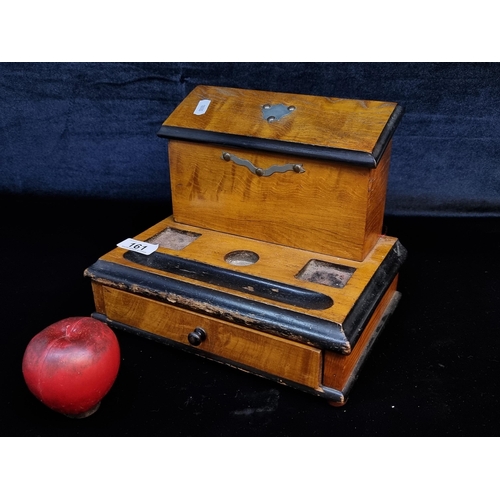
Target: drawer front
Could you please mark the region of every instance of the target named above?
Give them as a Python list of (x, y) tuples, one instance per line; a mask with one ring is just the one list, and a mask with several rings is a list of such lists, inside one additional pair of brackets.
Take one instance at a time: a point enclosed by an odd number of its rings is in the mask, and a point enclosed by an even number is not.
[(110, 319), (169, 339), (187, 345), (191, 345), (188, 339), (189, 334), (200, 328), (206, 333), (206, 337), (196, 348), (202, 353), (209, 353), (244, 366), (315, 389), (319, 387), (322, 368), (322, 355), (319, 349), (297, 343), (188, 311), (127, 292), (107, 287), (102, 287), (101, 302), (106, 316)]
[[(178, 222), (293, 247), (362, 261), (366, 253), (367, 217), (369, 210), (369, 192), (372, 187), (374, 171), (370, 169), (325, 161), (274, 154), (245, 149), (226, 148), (222, 146), (175, 141), (170, 141), (169, 146), (170, 169), (174, 219)], [(384, 212), (383, 204), (377, 210)]]

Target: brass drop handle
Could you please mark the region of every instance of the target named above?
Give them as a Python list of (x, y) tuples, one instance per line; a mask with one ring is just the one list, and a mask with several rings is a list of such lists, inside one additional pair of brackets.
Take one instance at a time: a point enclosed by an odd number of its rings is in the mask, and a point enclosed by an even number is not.
[(260, 177), (267, 177), (275, 173), (284, 173), (290, 171), (297, 173), (304, 173), (305, 171), (302, 164), (291, 163), (283, 165), (273, 165), (266, 169), (260, 168), (255, 166), (248, 160), (240, 158), (235, 155), (228, 152), (223, 152), (221, 158), (226, 161), (232, 161), (236, 164), (248, 168), (251, 172)]
[(196, 327), (193, 331), (188, 334), (188, 341), (191, 345), (195, 346), (199, 346), (207, 337), (205, 330), (200, 327)]

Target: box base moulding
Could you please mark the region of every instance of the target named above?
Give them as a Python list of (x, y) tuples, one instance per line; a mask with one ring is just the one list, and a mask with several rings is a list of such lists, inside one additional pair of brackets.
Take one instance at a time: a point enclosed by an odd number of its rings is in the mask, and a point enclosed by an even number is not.
[(366, 356), (400, 299), (397, 289), (398, 272), (407, 252), (396, 238), (382, 236), (365, 260), (359, 262), (175, 223), (171, 216), (137, 236), (134, 241), (157, 242), (159, 249), (148, 255), (116, 247), (84, 272), (91, 279), (96, 309), (94, 316), (114, 327), (135, 333), (228, 365), (325, 398), (335, 405), (344, 404)]

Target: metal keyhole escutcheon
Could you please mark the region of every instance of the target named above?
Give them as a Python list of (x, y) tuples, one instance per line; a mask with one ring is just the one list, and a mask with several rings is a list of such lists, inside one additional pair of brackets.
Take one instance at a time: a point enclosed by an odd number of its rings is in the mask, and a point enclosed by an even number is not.
[(207, 336), (205, 330), (204, 330), (200, 327), (196, 327), (192, 332), (188, 334), (188, 341), (191, 345), (195, 346), (199, 346), (206, 338)]

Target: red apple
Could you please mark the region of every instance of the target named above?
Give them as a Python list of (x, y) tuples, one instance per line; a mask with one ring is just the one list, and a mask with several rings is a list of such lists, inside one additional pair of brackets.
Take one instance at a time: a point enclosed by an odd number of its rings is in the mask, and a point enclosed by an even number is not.
[(92, 414), (99, 406), (101, 400), (111, 388), (117, 376), (120, 363), (120, 348), (114, 332), (104, 323), (90, 317), (71, 317), (52, 324), (33, 337), (25, 351), (22, 364), (22, 369), (25, 381), (32, 394), (50, 408), (66, 415), (76, 417), (83, 417)]

